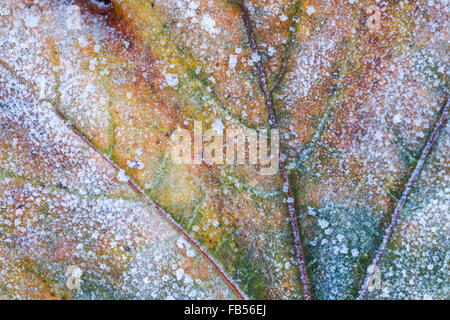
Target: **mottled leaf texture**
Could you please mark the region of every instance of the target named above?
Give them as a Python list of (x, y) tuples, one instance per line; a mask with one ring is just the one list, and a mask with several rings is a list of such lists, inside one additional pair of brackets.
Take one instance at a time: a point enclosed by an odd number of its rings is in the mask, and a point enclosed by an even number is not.
[[(341, 0), (337, 1), (233, 0), (4, 0), (0, 2), (0, 297), (7, 299), (358, 299), (449, 299), (450, 129), (448, 123), (449, 7), (448, 0), (398, 1)], [(274, 175), (260, 175), (258, 165), (177, 164), (170, 156), (171, 134), (178, 128), (194, 131), (194, 121), (202, 121), (203, 128), (280, 129), (280, 171)], [(368, 268), (376, 262), (379, 286), (365, 286), (376, 274)], [(78, 271), (79, 287), (69, 285), (73, 270)], [(379, 25), (373, 24), (373, 10), (379, 10)]]

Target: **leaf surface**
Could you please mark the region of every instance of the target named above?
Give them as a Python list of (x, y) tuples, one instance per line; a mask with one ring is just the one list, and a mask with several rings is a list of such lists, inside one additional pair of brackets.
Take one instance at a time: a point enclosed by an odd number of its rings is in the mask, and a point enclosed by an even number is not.
[[(448, 94), (448, 30), (439, 24), (449, 19), (444, 3), (394, 1), (382, 2), (381, 30), (371, 31), (367, 27), (369, 1), (244, 1), (256, 39), (256, 52), (252, 52), (239, 1), (116, 0), (111, 11), (101, 14), (93, 9), (90, 1), (3, 1), (0, 7), (1, 135), (0, 260), (6, 268), (0, 279), (2, 295), (15, 298), (221, 298), (298, 299), (304, 297), (286, 196), (286, 183), (281, 175), (262, 176), (254, 165), (179, 165), (170, 158), (171, 135), (178, 127), (194, 131), (194, 121), (202, 121), (204, 131), (219, 124), (225, 128), (270, 129), (268, 105), (256, 66), (261, 60), (281, 134), (281, 147), (295, 206), (312, 298), (333, 299), (355, 299), (407, 182), (436, 123)], [(370, 292), (369, 298), (448, 298), (447, 240), (449, 195), (448, 125), (445, 124), (405, 207), (381, 263), (382, 288)], [(67, 266), (78, 265), (83, 271), (81, 290), (69, 291), (65, 285)], [(71, 21), (74, 8), (80, 12), (79, 21)]]

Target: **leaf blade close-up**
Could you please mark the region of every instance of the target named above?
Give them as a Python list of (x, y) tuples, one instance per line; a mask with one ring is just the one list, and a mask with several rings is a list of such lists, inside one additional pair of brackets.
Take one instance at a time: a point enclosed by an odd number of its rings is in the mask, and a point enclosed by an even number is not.
[[(0, 5), (0, 285), (0, 296), (9, 299), (353, 299), (363, 296), (372, 299), (448, 299), (449, 200), (448, 55), (448, 7), (445, 1), (290, 1), (173, 0), (53, 1), (5, 0)], [(171, 154), (173, 132), (182, 129), (192, 133), (208, 130), (279, 131), (278, 171), (270, 175), (260, 175), (262, 164), (176, 163)], [(381, 276), (379, 287), (371, 287), (373, 260)], [(79, 286), (73, 289), (68, 281), (77, 267)], [(372, 15), (380, 13), (379, 26), (373, 27)]]

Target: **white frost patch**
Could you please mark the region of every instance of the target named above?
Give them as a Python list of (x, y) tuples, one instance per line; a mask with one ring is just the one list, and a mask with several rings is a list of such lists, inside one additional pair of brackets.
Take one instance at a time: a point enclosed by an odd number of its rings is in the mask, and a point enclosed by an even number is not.
[(402, 122), (402, 118), (400, 114), (396, 114), (393, 119), (394, 123), (398, 124)]
[(216, 131), (217, 135), (223, 135), (224, 125), (221, 119), (220, 118), (216, 118), (218, 119), (215, 119), (211, 126), (212, 129)]
[(255, 64), (256, 63), (260, 61), (260, 57), (258, 53), (254, 52), (252, 54), (252, 60)]
[(83, 36), (83, 35), (79, 37), (78, 40), (79, 45), (83, 48), (85, 48), (89, 43), (85, 36)]
[(229, 60), (229, 65), (230, 69), (234, 69), (236, 67), (237, 63), (237, 56), (235, 55), (230, 55)]
[(95, 58), (94, 58), (90, 60), (89, 65), (89, 69), (93, 71), (95, 71), (96, 67), (98, 63), (97, 59)]
[(40, 17), (39, 16), (29, 15), (25, 18), (25, 25), (30, 28), (34, 28), (38, 26), (40, 19)]
[(127, 164), (130, 168), (134, 168), (140, 170), (144, 168), (145, 166), (141, 160), (136, 158), (135, 159), (129, 160), (128, 159)]
[(82, 276), (83, 272), (81, 268), (77, 267), (72, 271), (72, 276), (78, 278), (80, 278)]
[(184, 270), (180, 268), (176, 270), (175, 274), (178, 281), (182, 280), (182, 279), (184, 275)]
[(312, 216), (316, 216), (316, 212), (315, 208), (311, 207), (308, 207), (308, 214)]
[(194, 257), (195, 255), (195, 250), (191, 249), (190, 249), (186, 251), (186, 255), (189, 257)]

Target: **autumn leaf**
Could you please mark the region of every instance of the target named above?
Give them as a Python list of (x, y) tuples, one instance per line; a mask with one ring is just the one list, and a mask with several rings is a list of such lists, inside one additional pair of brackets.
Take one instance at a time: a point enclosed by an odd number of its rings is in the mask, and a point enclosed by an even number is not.
[[(0, 5), (0, 293), (4, 298), (25, 299), (76, 298), (88, 299), (344, 299), (367, 298), (376, 299), (448, 299), (448, 209), (450, 204), (448, 101), (448, 11), (444, 2), (416, 1), (282, 1), (181, 0), (51, 1), (5, 0)], [(171, 155), (171, 136), (178, 128), (194, 132), (196, 122), (205, 129), (280, 130), (280, 171), (273, 175), (260, 175), (260, 164), (178, 164)], [(373, 288), (371, 266), (378, 268), (381, 286)]]

